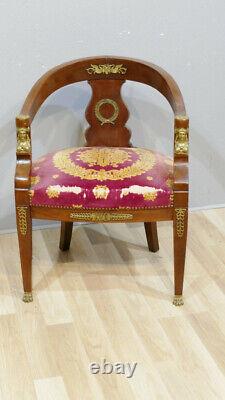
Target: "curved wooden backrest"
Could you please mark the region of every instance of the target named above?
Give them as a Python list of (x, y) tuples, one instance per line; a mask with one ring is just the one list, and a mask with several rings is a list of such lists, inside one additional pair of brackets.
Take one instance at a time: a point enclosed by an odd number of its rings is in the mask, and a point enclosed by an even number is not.
[(74, 83), (82, 81), (88, 81), (92, 88), (92, 98), (86, 111), (86, 117), (90, 125), (86, 132), (87, 145), (129, 146), (130, 132), (125, 126), (129, 114), (120, 94), (121, 87), (125, 80), (136, 81), (150, 86), (156, 89), (168, 100), (175, 114), (181, 116), (186, 114), (183, 99), (180, 91), (174, 79), (166, 72), (158, 66), (143, 61), (127, 58), (102, 56), (95, 58), (86, 58), (73, 61), (60, 65), (50, 70), (39, 79), (33, 87), (27, 97), (21, 111), (22, 115), (28, 115), (31, 123), (37, 111), (48, 96), (61, 87)]

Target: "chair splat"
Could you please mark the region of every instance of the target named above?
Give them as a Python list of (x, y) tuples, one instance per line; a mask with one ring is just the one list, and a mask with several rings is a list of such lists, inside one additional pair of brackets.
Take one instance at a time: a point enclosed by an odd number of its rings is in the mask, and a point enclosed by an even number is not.
[(85, 135), (87, 141), (86, 146), (103, 146), (120, 147), (120, 146), (127, 147), (131, 146), (129, 141), (131, 134), (129, 129), (125, 125), (128, 119), (129, 115), (126, 105), (125, 105), (121, 96), (121, 88), (125, 80), (113, 80), (90, 80), (89, 83), (92, 89), (92, 98), (86, 110), (86, 118), (90, 126), (87, 129)]

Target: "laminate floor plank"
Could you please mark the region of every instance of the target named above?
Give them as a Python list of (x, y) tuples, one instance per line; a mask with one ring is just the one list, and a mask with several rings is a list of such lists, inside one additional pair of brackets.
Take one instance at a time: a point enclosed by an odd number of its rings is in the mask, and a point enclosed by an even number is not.
[[(173, 257), (172, 224), (165, 222), (158, 223), (160, 250), (153, 254), (148, 249), (143, 224), (82, 224), (74, 226), (70, 250), (62, 253), (58, 247), (60, 230), (56, 228), (33, 231), (33, 276), (34, 302), (27, 304), (22, 303), (22, 287), (17, 237), (15, 233), (0, 235), (0, 400), (29, 400), (50, 399), (121, 400), (181, 400), (224, 399), (225, 385), (225, 208), (190, 213), (189, 231), (186, 263), (183, 307), (174, 307), (171, 303), (173, 292)], [(104, 362), (115, 363), (138, 363), (131, 378), (125, 374), (89, 373), (92, 362), (99, 363), (102, 370)]]

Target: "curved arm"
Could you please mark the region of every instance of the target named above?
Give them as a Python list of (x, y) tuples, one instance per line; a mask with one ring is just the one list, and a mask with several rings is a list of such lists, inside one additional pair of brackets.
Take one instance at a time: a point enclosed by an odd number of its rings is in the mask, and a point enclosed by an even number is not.
[[(30, 125), (34, 117), (41, 105), (51, 93), (66, 85), (81, 81), (103, 79), (122, 79), (141, 82), (154, 88), (160, 92), (167, 99), (171, 106), (175, 115), (174, 162), (174, 172), (175, 176), (174, 189), (187, 188), (187, 169), (188, 161), (187, 154), (181, 150), (178, 154), (178, 148), (184, 148), (188, 143), (188, 133), (185, 145), (184, 134), (182, 137), (182, 129), (187, 129), (188, 123), (183, 98), (178, 86), (172, 77), (165, 71), (161, 68), (153, 64), (138, 60), (126, 58), (101, 56), (96, 58), (91, 57), (73, 61), (60, 65), (52, 69), (42, 76), (35, 84), (29, 93), (25, 101), (21, 111), (21, 115), (16, 118), (17, 132), (17, 160), (16, 185), (29, 187), (30, 181), (29, 177), (31, 161), (31, 142)], [(93, 70), (93, 66), (97, 67), (96, 72), (89, 72)], [(114, 69), (115, 66), (120, 67), (122, 66), (122, 70)], [(106, 72), (109, 66), (110, 72)], [(20, 178), (22, 173), (23, 179)]]
[[(175, 115), (185, 115), (186, 113), (183, 98), (178, 86), (173, 78), (165, 71), (161, 68), (153, 64), (138, 60), (126, 58), (102, 56), (102, 57), (93, 58), (93, 57), (76, 60), (59, 65), (45, 73), (35, 84), (28, 95), (22, 108), (21, 113), (30, 116), (30, 124), (41, 105), (50, 94), (62, 87), (76, 82), (97, 79), (123, 79), (141, 82), (153, 87), (166, 97), (172, 108)], [(104, 66), (108, 67), (113, 66), (120, 66), (123, 65), (122, 72), (119, 70), (107, 72), (107, 70), (103, 70), (99, 67)], [(92, 73), (91, 71), (93, 65), (98, 68)]]

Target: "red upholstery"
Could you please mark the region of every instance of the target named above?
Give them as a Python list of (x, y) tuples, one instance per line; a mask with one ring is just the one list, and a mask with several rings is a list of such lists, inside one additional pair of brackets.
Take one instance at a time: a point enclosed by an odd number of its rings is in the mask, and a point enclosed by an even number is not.
[(31, 204), (35, 206), (41, 206), (67, 208), (73, 208), (80, 207), (90, 209), (105, 208), (109, 209), (120, 208), (130, 208), (141, 209), (146, 208), (171, 207), (173, 199), (173, 164), (170, 158), (150, 150), (139, 148), (127, 148), (84, 147), (66, 149), (44, 156), (32, 164), (32, 184), (30, 192)]

